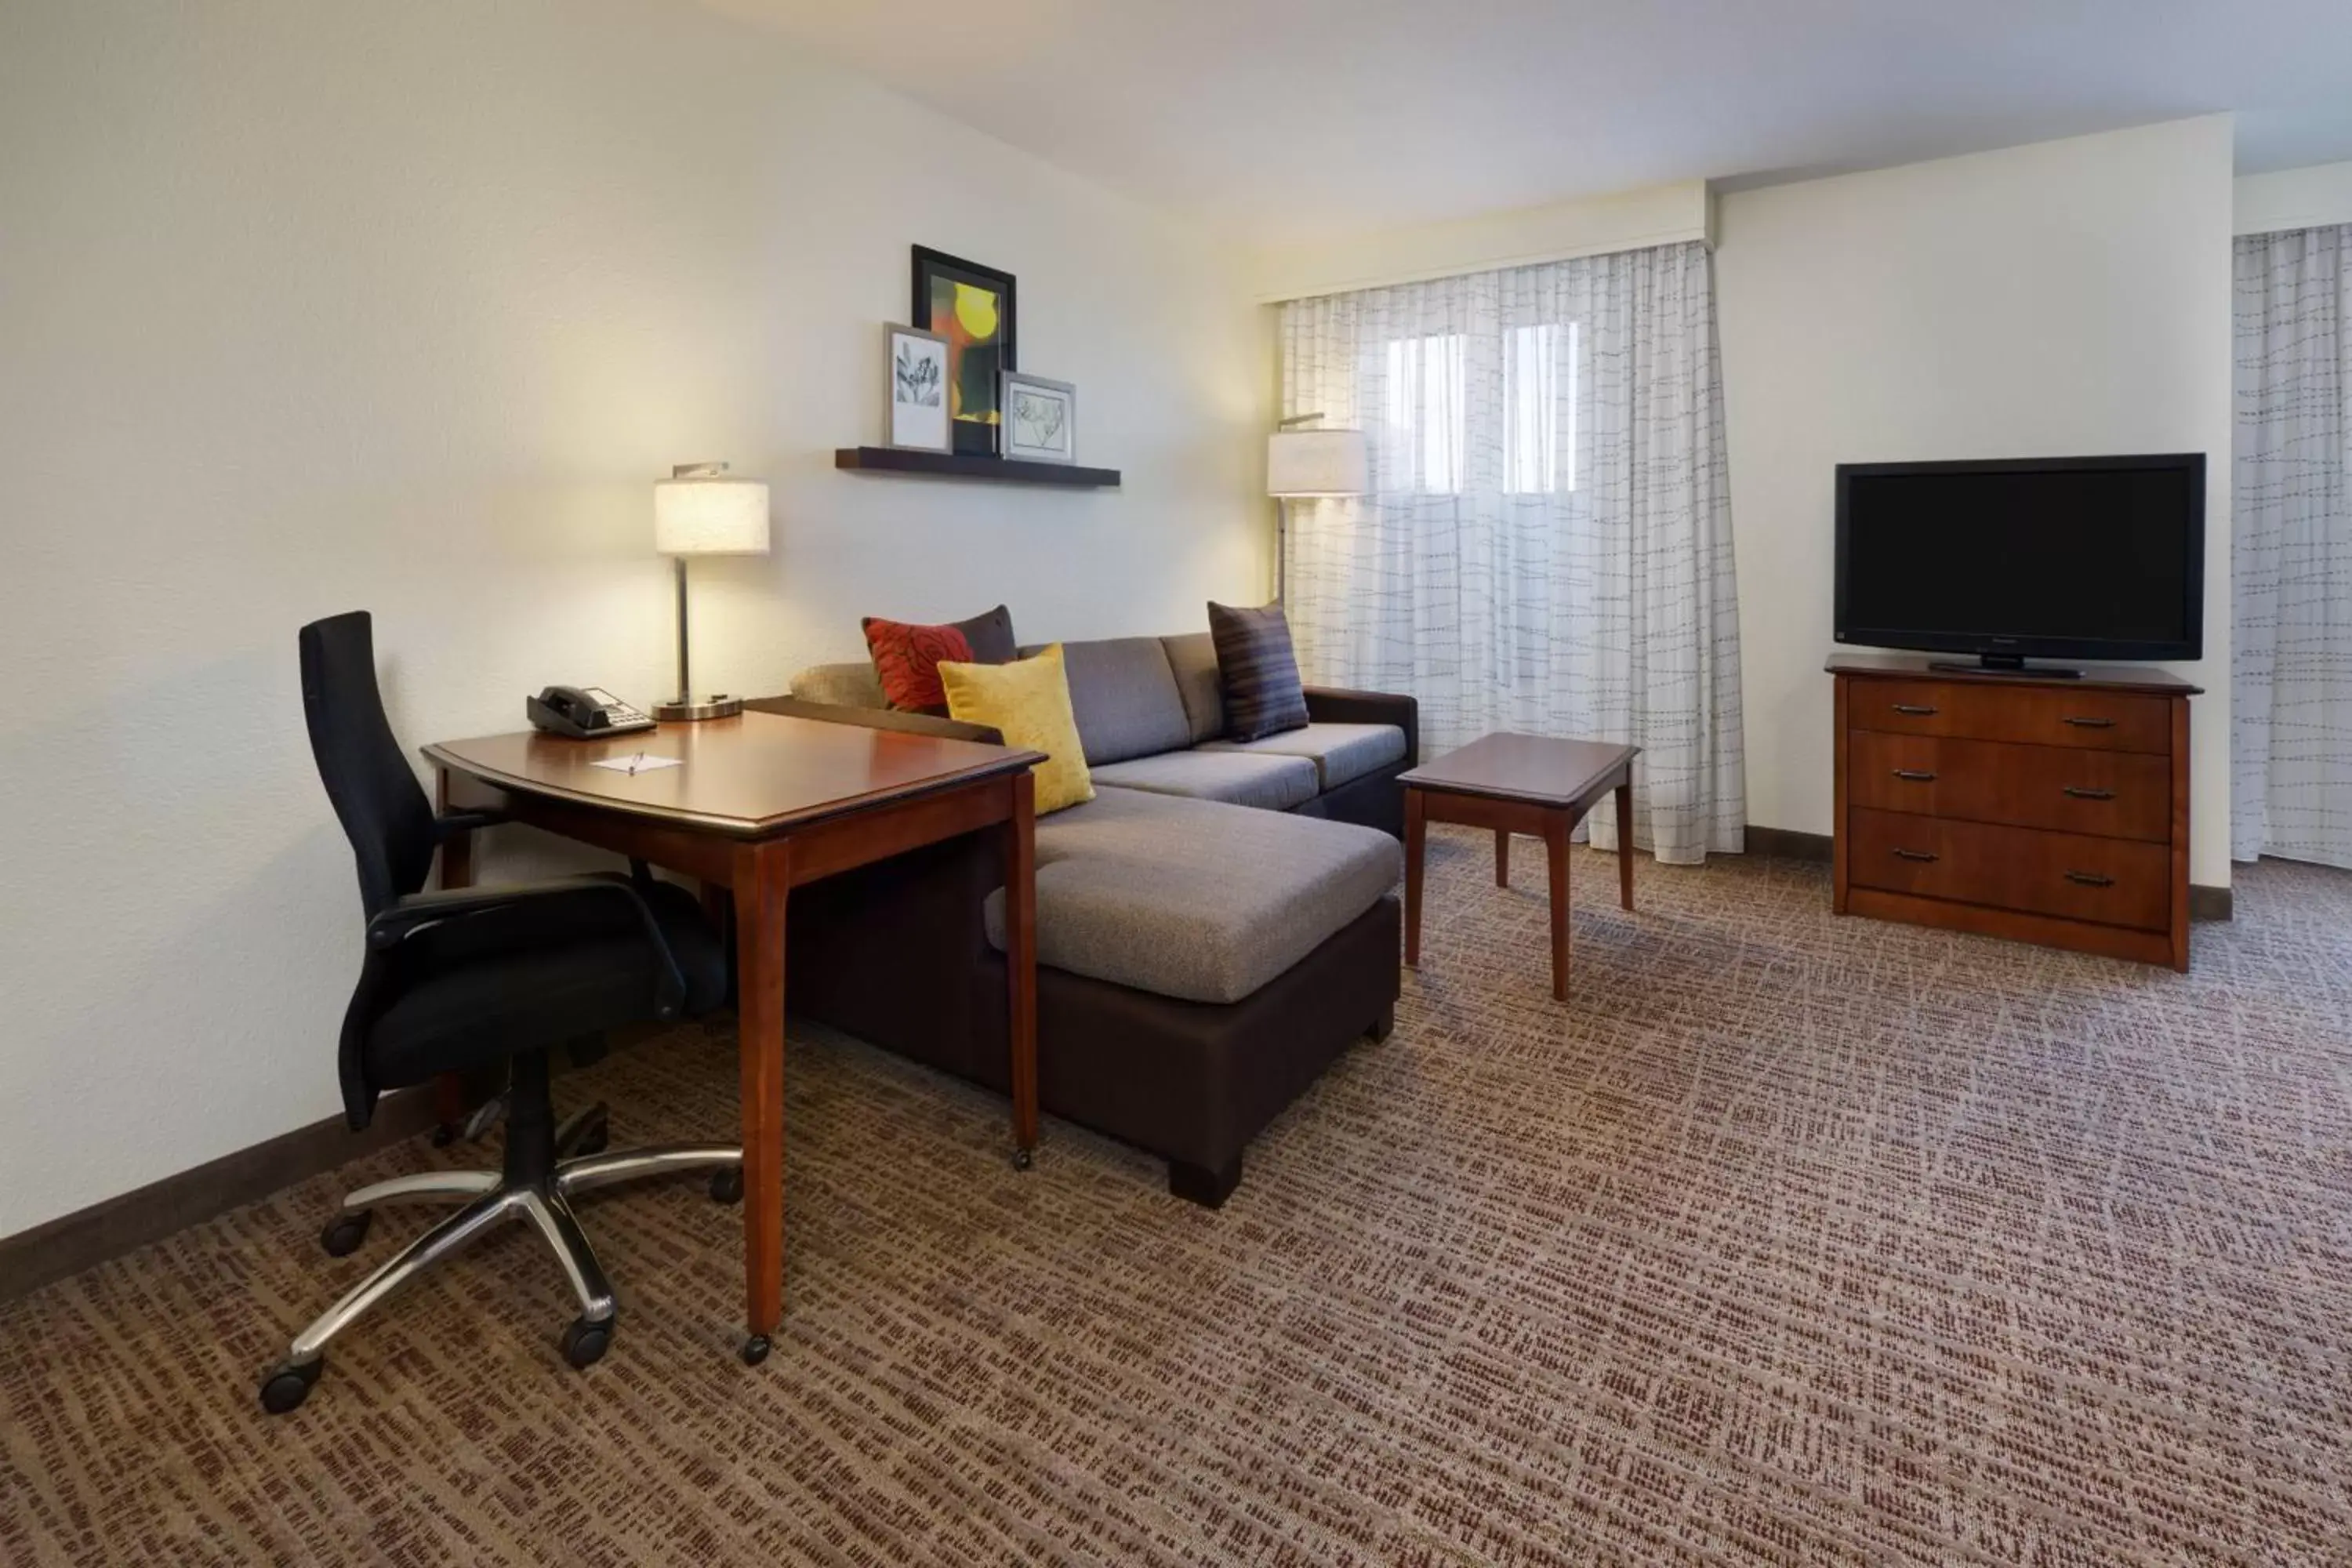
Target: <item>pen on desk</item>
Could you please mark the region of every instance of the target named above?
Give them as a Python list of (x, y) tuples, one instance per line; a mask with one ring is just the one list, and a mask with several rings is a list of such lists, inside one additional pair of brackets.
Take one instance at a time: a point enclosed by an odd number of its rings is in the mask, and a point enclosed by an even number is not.
[(629, 776), (635, 776), (643, 762), (645, 754), (642, 751), (633, 755), (627, 770)]

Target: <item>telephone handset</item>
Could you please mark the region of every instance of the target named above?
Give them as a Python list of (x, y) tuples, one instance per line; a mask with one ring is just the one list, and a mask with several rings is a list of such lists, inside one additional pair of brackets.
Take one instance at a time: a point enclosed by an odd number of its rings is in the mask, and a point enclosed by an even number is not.
[(593, 739), (655, 728), (655, 720), (602, 689), (548, 686), (539, 695), (526, 698), (526, 713), (531, 723), (541, 730), (575, 739)]

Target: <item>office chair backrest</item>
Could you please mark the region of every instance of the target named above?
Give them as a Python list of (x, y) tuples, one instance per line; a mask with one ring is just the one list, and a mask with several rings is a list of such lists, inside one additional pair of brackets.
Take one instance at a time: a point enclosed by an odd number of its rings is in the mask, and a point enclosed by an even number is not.
[(430, 870), (435, 846), (432, 808), (387, 722), (376, 678), (370, 613), (360, 611), (329, 617), (303, 626), (299, 635), (304, 709), (313, 756), (327, 794), (353, 849), (365, 910), (371, 918), (396, 899), (421, 889)]

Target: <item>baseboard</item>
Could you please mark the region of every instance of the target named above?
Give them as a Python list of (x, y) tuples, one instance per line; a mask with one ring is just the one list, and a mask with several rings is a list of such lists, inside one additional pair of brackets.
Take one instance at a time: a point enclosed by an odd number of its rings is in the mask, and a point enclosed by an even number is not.
[[(0, 1303), (29, 1293), (41, 1286), (97, 1265), (431, 1129), (436, 1123), (432, 1089), (428, 1086), (385, 1094), (379, 1100), (369, 1128), (355, 1134), (339, 1113), (0, 1239)], [(629, 1049), (677, 1026), (637, 1025), (614, 1031), (606, 1041), (612, 1050)], [(502, 1079), (487, 1075), (468, 1079), (465, 1102), (469, 1109), (485, 1101)], [(571, 1068), (566, 1051), (554, 1052), (551, 1076), (559, 1080)]]
[(2189, 911), (2191, 921), (2228, 921), (2233, 920), (2233, 893), (2231, 888), (2216, 888), (2192, 884), (2189, 889)]
[(436, 1123), (430, 1086), (384, 1096), (367, 1130), (354, 1134), (341, 1113), (299, 1128), (0, 1240), (0, 1303), (180, 1231), (430, 1128)]
[(1809, 863), (1829, 864), (1833, 858), (1833, 839), (1831, 836), (1749, 825), (1744, 829), (1747, 854)]

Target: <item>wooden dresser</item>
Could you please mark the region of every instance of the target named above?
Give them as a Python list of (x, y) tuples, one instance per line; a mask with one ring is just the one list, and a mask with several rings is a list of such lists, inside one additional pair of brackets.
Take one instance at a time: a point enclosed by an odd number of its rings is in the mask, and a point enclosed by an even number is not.
[(1925, 658), (1839, 655), (1826, 666), (1835, 681), (1835, 911), (1931, 925), (2189, 968), (2189, 700), (2201, 689), (2161, 671), (2094, 667), (2078, 679), (1928, 671)]

